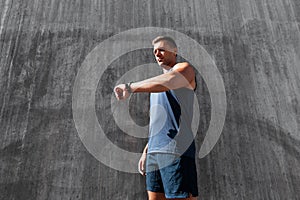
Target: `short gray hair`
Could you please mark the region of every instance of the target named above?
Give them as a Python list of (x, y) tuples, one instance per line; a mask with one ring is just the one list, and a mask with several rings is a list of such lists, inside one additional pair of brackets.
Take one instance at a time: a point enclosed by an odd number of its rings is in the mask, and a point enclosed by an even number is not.
[(152, 46), (153, 45), (163, 40), (168, 42), (171, 46), (171, 47), (176, 48), (177, 48), (176, 42), (175, 41), (172, 37), (168, 36), (160, 36), (156, 37), (152, 42)]

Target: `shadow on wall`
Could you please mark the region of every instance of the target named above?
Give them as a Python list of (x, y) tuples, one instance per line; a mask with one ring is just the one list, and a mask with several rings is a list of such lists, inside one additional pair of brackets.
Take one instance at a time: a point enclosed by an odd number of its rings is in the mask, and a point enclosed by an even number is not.
[(211, 153), (204, 159), (198, 160), (199, 176), (199, 189), (202, 199), (300, 199), (300, 191), (298, 186), (300, 182), (300, 141), (294, 137), (288, 132), (272, 122), (266, 119), (258, 119), (254, 116), (243, 115), (235, 114), (229, 110), (226, 123), (221, 138)]

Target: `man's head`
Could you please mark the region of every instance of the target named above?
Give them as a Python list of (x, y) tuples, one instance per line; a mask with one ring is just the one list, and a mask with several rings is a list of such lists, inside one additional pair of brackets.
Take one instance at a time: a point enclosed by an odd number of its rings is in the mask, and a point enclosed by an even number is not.
[(155, 56), (157, 63), (161, 66), (165, 68), (169, 68), (174, 66), (176, 63), (177, 50), (177, 46), (175, 42), (172, 37), (166, 36), (158, 36), (152, 41), (152, 45), (154, 46), (153, 52)]

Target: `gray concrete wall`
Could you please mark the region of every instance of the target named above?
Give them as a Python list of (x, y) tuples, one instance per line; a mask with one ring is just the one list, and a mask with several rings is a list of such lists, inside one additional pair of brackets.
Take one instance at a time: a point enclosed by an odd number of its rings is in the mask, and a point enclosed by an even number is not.
[[(227, 112), (225, 124), (221, 137), (214, 149), (208, 156), (202, 159), (197, 158), (200, 199), (252, 199), (300, 199), (300, 108), (299, 104), (300, 96), (300, 34), (299, 30), (300, 12), (300, 4), (298, 0), (201, 0), (197, 1), (165, 0), (157, 1), (141, 0), (137, 1), (77, 0), (32, 0), (22, 1), (1, 0), (0, 5), (0, 142), (0, 199), (6, 200), (37, 199), (114, 199), (146, 199), (144, 180), (140, 175), (117, 171), (104, 165), (92, 156), (81, 142), (74, 124), (72, 112), (72, 91), (76, 75), (86, 56), (100, 43), (111, 36), (132, 28), (151, 26), (170, 28), (181, 32), (194, 39), (206, 49), (215, 62), (224, 80), (227, 98)], [(97, 90), (96, 99), (101, 95), (110, 97), (113, 86), (121, 75), (132, 66), (153, 61), (151, 49), (141, 51), (131, 52), (114, 61), (101, 77)], [(110, 107), (96, 100), (97, 115), (109, 139), (123, 149), (140, 153), (147, 140), (130, 137), (123, 133), (114, 122)], [(199, 150), (209, 124), (211, 107), (210, 97), (205, 83), (198, 73), (198, 86), (197, 94), (200, 104), (200, 124), (196, 141)], [(132, 117), (141, 125), (147, 125), (147, 95), (137, 95), (132, 98), (130, 109)], [(146, 106), (135, 106), (146, 101)]]

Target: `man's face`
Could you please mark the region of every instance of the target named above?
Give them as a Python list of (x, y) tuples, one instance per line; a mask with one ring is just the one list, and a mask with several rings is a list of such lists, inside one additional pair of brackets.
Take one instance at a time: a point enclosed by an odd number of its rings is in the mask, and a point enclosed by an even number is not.
[(176, 64), (176, 57), (177, 49), (173, 47), (170, 46), (167, 41), (162, 40), (154, 44), (154, 48), (153, 52), (155, 56), (156, 60), (159, 65), (163, 67), (168, 66), (166, 67), (171, 67)]

